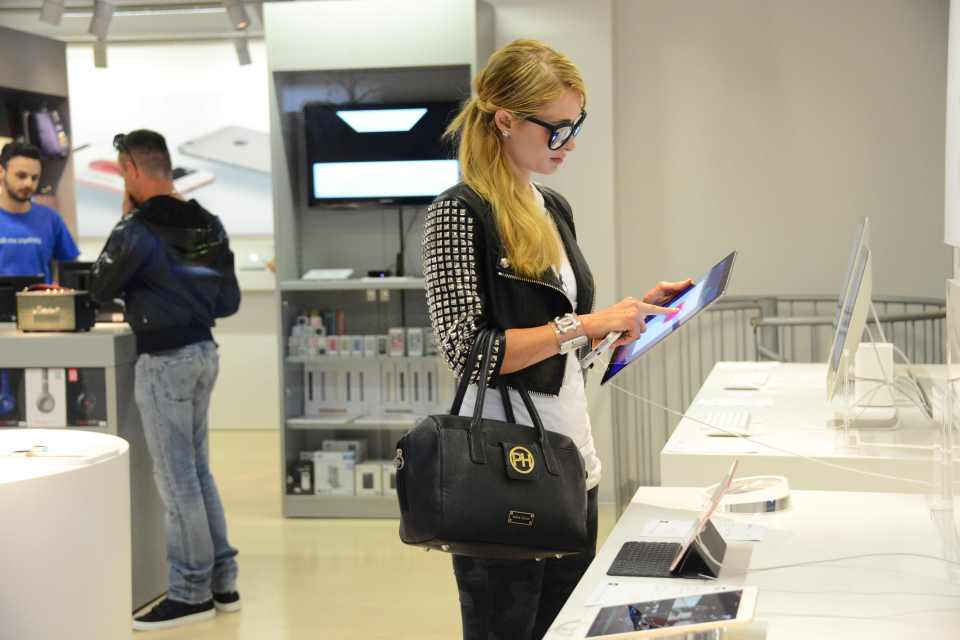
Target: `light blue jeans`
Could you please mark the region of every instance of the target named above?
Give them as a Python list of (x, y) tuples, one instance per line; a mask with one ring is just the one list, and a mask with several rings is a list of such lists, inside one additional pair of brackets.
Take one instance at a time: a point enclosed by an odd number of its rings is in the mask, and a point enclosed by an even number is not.
[(208, 410), (212, 391), (218, 375), (219, 359), (215, 343), (206, 341), (172, 351), (141, 355), (136, 363), (135, 395), (142, 421), (147, 444), (152, 457), (157, 488), (166, 508), (167, 555), (170, 566), (168, 598), (197, 605), (210, 599), (212, 593), (235, 591), (238, 569), (236, 560), (237, 550), (228, 544), (224, 510), (214, 479), (210, 472), (208, 448)]

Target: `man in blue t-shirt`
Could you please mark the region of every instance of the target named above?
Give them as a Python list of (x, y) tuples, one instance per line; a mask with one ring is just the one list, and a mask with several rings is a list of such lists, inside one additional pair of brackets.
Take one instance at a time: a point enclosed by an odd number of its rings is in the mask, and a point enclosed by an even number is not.
[(5, 145), (0, 153), (0, 256), (0, 276), (18, 276), (43, 275), (48, 283), (52, 282), (52, 260), (65, 261), (75, 260), (79, 255), (79, 251), (63, 220), (57, 212), (50, 208), (30, 201), (38, 187), (41, 172), (40, 151), (31, 145), (16, 142)]

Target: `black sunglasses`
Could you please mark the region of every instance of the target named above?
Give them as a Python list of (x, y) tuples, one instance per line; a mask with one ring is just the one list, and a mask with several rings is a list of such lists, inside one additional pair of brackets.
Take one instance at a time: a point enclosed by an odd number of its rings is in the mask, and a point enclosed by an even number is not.
[(132, 165), (136, 168), (137, 166), (133, 155), (130, 151), (125, 142), (126, 133), (119, 133), (114, 136), (113, 142), (113, 146), (115, 150), (121, 153), (125, 153)]
[(566, 121), (556, 124), (549, 123), (533, 116), (520, 116), (526, 120), (547, 129), (550, 133), (550, 137), (548, 141), (548, 148), (551, 150), (559, 150), (571, 139), (577, 136), (587, 115), (586, 111), (582, 111), (575, 122)]

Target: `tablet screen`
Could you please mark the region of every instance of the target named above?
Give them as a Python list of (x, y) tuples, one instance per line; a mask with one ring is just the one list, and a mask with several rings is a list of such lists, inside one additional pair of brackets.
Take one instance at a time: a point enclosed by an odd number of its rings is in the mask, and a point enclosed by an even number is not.
[(601, 609), (586, 635), (592, 637), (667, 628), (680, 627), (736, 619), (739, 611), (743, 590), (731, 591), (679, 597), (653, 601), (607, 607)]
[(617, 348), (609, 363), (601, 383), (605, 383), (628, 365), (678, 329), (719, 298), (725, 291), (736, 253), (733, 252), (716, 265), (693, 286), (671, 302), (669, 306), (680, 309), (677, 313), (670, 315), (656, 315), (646, 323), (646, 331), (634, 342)]

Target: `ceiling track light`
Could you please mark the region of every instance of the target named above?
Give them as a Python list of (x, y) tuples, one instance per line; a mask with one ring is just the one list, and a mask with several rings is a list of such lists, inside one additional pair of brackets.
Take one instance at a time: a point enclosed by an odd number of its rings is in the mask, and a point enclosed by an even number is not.
[(107, 43), (103, 40), (98, 40), (93, 44), (94, 60), (94, 64), (96, 68), (105, 68), (108, 66), (107, 57)]
[(231, 23), (236, 30), (246, 30), (250, 25), (250, 19), (245, 7), (243, 0), (223, 0), (223, 4)]
[(243, 66), (250, 65), (252, 61), (247, 38), (242, 38), (234, 41), (237, 56), (239, 65)]
[(64, 12), (64, 0), (44, 0), (41, 6), (39, 20), (55, 26), (60, 26)]
[(94, 7), (94, 14), (90, 22), (89, 33), (97, 37), (98, 40), (105, 40), (108, 33), (115, 9), (114, 4), (115, 0), (96, 0)]

